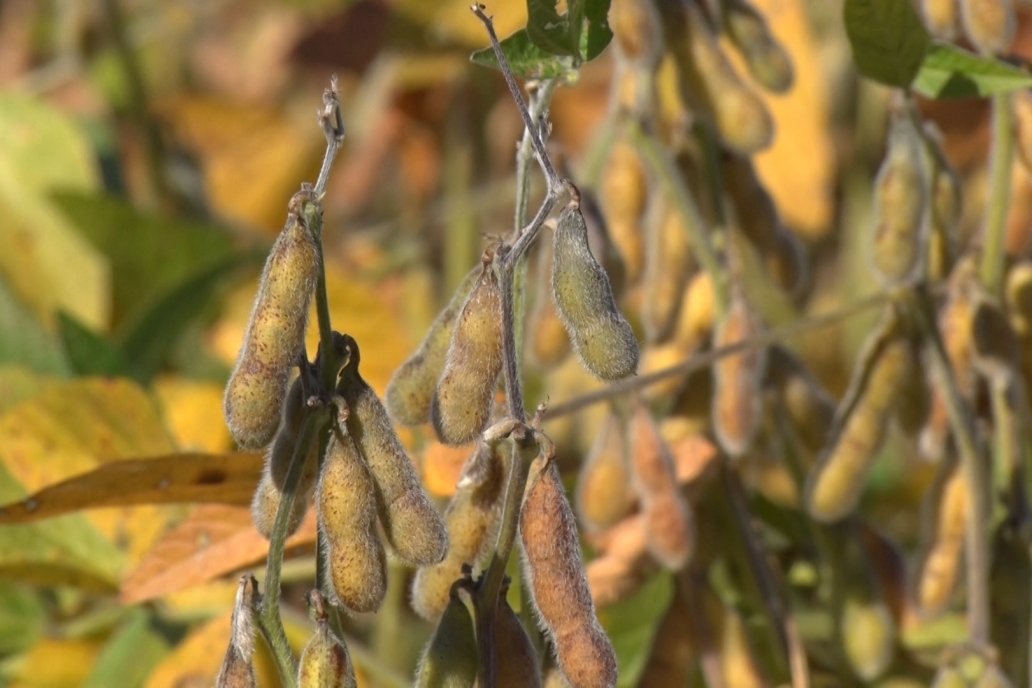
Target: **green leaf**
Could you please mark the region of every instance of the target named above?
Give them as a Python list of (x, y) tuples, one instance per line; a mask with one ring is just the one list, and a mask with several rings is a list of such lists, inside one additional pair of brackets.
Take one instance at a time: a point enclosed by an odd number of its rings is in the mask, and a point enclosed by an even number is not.
[(923, 96), (934, 99), (985, 97), (997, 94), (1032, 88), (1032, 76), (1029, 72), (995, 58), (980, 56), (951, 44), (935, 42), (929, 50), (914, 83), (914, 89)]
[(232, 239), (223, 227), (214, 224), (185, 220), (144, 212), (116, 197), (76, 193), (58, 193), (53, 196), (54, 201), (87, 239), (106, 256), (110, 264), (114, 307), (113, 322), (117, 333), (123, 324), (141, 316), (150, 302), (198, 270), (228, 256), (232, 250)]
[(587, 24), (584, 40), (580, 41), (582, 58), (587, 62), (597, 57), (606, 48), (613, 38), (613, 34), (608, 23), (608, 14), (611, 0), (586, 0), (584, 14)]
[(46, 610), (37, 592), (20, 583), (4, 581), (0, 585), (0, 654), (7, 655), (26, 649), (34, 643), (42, 633), (46, 622)]
[(145, 310), (125, 326), (121, 341), (121, 350), (135, 377), (146, 382), (159, 372), (180, 339), (187, 331), (189, 325), (197, 319), (213, 301), (213, 295), (237, 267), (251, 262), (260, 265), (266, 256), (264, 252), (247, 255), (237, 255), (205, 265), (153, 299)]
[[(527, 29), (522, 29), (503, 40), (500, 44), (512, 71), (515, 76), (526, 79), (539, 79), (564, 77), (572, 71), (572, 60), (568, 57), (561, 57), (543, 50), (532, 42)], [(493, 48), (489, 47), (473, 53), (470, 58), (473, 63), (496, 69), (500, 69)]]
[(108, 642), (98, 658), (91, 673), (84, 683), (84, 688), (103, 688), (116, 685), (131, 688), (145, 685), (147, 678), (151, 671), (169, 652), (169, 646), (162, 636), (151, 623), (149, 611), (141, 608), (133, 610)]
[(128, 365), (117, 347), (64, 311), (58, 313), (58, 324), (59, 334), (67, 357), (76, 374), (86, 375), (126, 376), (128, 370)]
[(910, 0), (846, 0), (844, 11), (845, 28), (852, 48), (857, 69), (862, 75), (890, 86), (907, 88), (918, 73), (930, 42), (930, 37), (913, 8)]
[(0, 364), (20, 364), (39, 372), (65, 374), (69, 372), (69, 365), (59, 342), (47, 332), (35, 317), (10, 290), (4, 280), (0, 278)]
[(575, 35), (579, 35), (579, 30), (572, 31), (567, 17), (558, 15), (555, 0), (527, 0), (528, 19), (527, 32), (532, 43), (547, 53), (563, 56), (576, 56), (578, 43), (571, 40)]
[(654, 637), (660, 622), (673, 597), (673, 581), (668, 573), (659, 573), (628, 598), (598, 610), (599, 618), (612, 642), (617, 656), (619, 669), (619, 686), (636, 686), (650, 654)]

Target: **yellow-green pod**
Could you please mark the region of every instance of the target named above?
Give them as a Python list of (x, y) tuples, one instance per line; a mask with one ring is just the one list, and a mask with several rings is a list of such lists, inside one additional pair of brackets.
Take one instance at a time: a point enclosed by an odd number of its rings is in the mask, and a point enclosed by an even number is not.
[(304, 351), (304, 340), (307, 317), (319, 270), (319, 249), (302, 215), (304, 204), (313, 202), (299, 194), (291, 202), (291, 212), (267, 259), (239, 355), (225, 391), (224, 408), (227, 423), (236, 442), (243, 448), (253, 449), (267, 445), (272, 439), (279, 424), (281, 407), (286, 391), (290, 370)]
[(350, 352), (348, 362), (341, 373), (338, 391), (346, 402), (349, 412), (345, 421), (347, 430), (374, 480), (376, 503), (388, 542), (396, 554), (405, 562), (415, 566), (425, 566), (441, 562), (448, 548), (447, 532), (443, 521), (425, 491), (380, 399), (360, 375), (360, 353), (355, 340), (345, 334), (344, 339)]
[(554, 236), (552, 281), (553, 299), (575, 350), (585, 367), (594, 375), (605, 380), (614, 380), (636, 373), (639, 358), (638, 343), (629, 324), (618, 310), (607, 275), (592, 254), (588, 244), (587, 228), (577, 201), (572, 201), (560, 214)]
[(458, 317), (448, 349), (446, 364), (433, 395), (431, 407), (431, 419), (438, 438), (447, 445), (458, 445), (469, 443), (479, 435), (489, 423), (498, 376), (502, 367), (502, 315), (501, 294), (496, 273), (493, 268), (493, 250), (489, 250), (483, 257), (483, 268), (466, 300)]
[(771, 33), (766, 21), (756, 8), (745, 0), (734, 0), (724, 6), (725, 27), (728, 35), (741, 53), (752, 78), (763, 87), (774, 93), (783, 93), (791, 88), (794, 78), (793, 65), (787, 52)]
[(1017, 26), (1017, 18), (1013, 0), (959, 0), (961, 12), (961, 24), (969, 41), (981, 51), (996, 54), (1004, 53), (1013, 43)]
[(897, 393), (910, 367), (916, 365), (908, 338), (895, 314), (890, 313), (881, 326), (868, 340), (839, 413), (831, 442), (810, 473), (806, 488), (806, 502), (808, 511), (813, 518), (822, 522), (838, 521), (853, 511), (858, 503), (866, 477), (883, 442), (889, 418), (898, 400)]
[(351, 435), (334, 433), (328, 445), (317, 490), (318, 521), (326, 548), (327, 579), (331, 585), (326, 598), (336, 605), (343, 606), (353, 612), (370, 612), (380, 608), (386, 589), (386, 563), (384, 549), (376, 534), (377, 499), (373, 480)]
[(448, 604), (452, 585), (461, 576), (463, 565), (468, 564), (476, 570), (481, 561), (492, 549), (502, 504), (504, 477), (503, 467), (496, 451), (482, 442), (467, 462), (455, 493), (444, 514), (448, 535), (448, 550), (444, 560), (437, 564), (419, 569), (413, 579), (411, 598), (412, 608), (424, 619), (436, 622)]
[(417, 667), (414, 685), (418, 688), (471, 688), (475, 687), (479, 665), (479, 658), (474, 624), (468, 592), (457, 582), (450, 591), (449, 602), (442, 615), (433, 636), (429, 642)]
[(520, 513), (519, 528), (523, 554), (523, 569), (538, 616), (556, 652), (556, 658), (560, 669), (572, 688), (604, 688), (616, 686), (617, 664), (613, 647), (597, 619), (590, 591), (585, 577), (575, 517), (566, 498), (557, 468), (548, 458), (539, 456), (532, 464)]
[(592, 447), (582, 463), (576, 485), (575, 500), (576, 510), (581, 523), (589, 533), (607, 530), (630, 513), (635, 503), (635, 496), (632, 486), (626, 434), (621, 419), (614, 413), (609, 413)]
[(298, 688), (353, 688), (357, 685), (353, 666), (348, 652), (344, 643), (340, 641), (329, 627), (326, 618), (318, 620), (317, 630), (303, 650), (299, 661)]
[(886, 671), (893, 657), (896, 639), (896, 627), (887, 606), (880, 600), (849, 596), (845, 601), (839, 620), (839, 629), (842, 639), (844, 653), (854, 673), (865, 682), (874, 681)]
[(908, 116), (898, 113), (891, 123), (886, 152), (875, 181), (874, 200), (876, 222), (870, 255), (876, 276), (889, 287), (908, 282), (917, 277), (924, 260), (927, 231), (928, 183), (925, 175), (923, 141), (922, 136)]
[(419, 347), (401, 366), (393, 375), (387, 387), (385, 398), (386, 405), (392, 417), (402, 425), (417, 425), (429, 420), (433, 395), (438, 381), (444, 369), (455, 323), (470, 291), (482, 272), (482, 266), (476, 266), (462, 281), (448, 304), (436, 317)]

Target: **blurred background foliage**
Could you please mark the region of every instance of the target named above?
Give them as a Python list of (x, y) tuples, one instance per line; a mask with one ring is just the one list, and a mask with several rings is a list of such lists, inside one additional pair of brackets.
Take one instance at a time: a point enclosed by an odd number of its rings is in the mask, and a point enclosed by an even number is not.
[[(261, 263), (300, 181), (315, 177), (324, 146), (314, 115), (329, 74), (339, 74), (348, 135), (326, 196), (326, 255), (333, 322), (362, 343), (365, 378), (382, 395), (386, 382), (479, 254), (485, 237), (506, 234), (512, 224), (514, 150), (523, 128), (498, 72), (469, 64), (469, 54), (487, 43), (465, 0), (301, 0), (4, 0), (0, 5), (0, 502), (13, 502), (63, 480), (126, 459), (165, 457), (163, 487), (203, 483), (198, 472), (233, 450), (220, 410), (223, 385), (239, 347)], [(185, 493), (150, 504), (93, 509), (0, 528), (0, 683), (13, 686), (209, 686), (226, 647), (236, 573), (262, 561), (265, 543), (253, 530), (246, 504), (258, 472), (259, 456), (212, 480), (221, 491)], [(753, 159), (786, 224), (805, 244), (815, 270), (812, 294), (797, 312), (760, 307), (772, 326), (833, 311), (875, 291), (862, 246), (871, 217), (871, 181), (882, 157), (890, 90), (857, 77), (842, 25), (841, 1), (760, 0), (756, 3), (793, 59), (796, 81), (789, 92), (762, 96), (777, 126), (775, 142)], [(553, 150), (578, 183), (598, 184), (590, 163), (610, 108), (614, 61), (609, 50), (556, 91), (551, 111)], [(862, 512), (909, 551), (918, 538), (920, 502), (935, 472), (903, 437), (892, 436), (865, 494)], [(352, 621), (350, 645), (366, 686), (406, 677), (430, 629), (406, 611), (401, 576), (392, 575), (391, 611)], [(982, 212), (988, 132), (985, 100), (920, 104), (943, 133), (944, 149), (966, 185), (964, 236), (974, 231)], [(659, 575), (628, 600), (600, 611), (616, 645), (627, 686), (640, 671), (672, 594), (669, 578)], [(791, 342), (828, 389), (841, 396), (858, 348), (877, 316), (871, 310)], [(312, 577), (314, 526), (310, 521), (295, 537), (285, 572), (288, 634), (299, 645), (311, 633), (301, 598)], [(419, 431), (405, 431), (435, 497), (450, 495), (466, 451), (444, 448)], [(772, 519), (799, 502), (783, 466), (758, 460), (749, 479)], [(1029, 255), (1032, 179), (1016, 165), (1007, 237), (1011, 255)], [(531, 390), (558, 402), (599, 386), (565, 365), (547, 378), (530, 376)], [(902, 610), (902, 631), (936, 647), (963, 636), (963, 617), (948, 613), (931, 629)], [(599, 408), (549, 427), (572, 451), (587, 451), (604, 409)], [(489, 7), (502, 37), (527, 24), (524, 2), (496, 2)], [(120, 474), (106, 489), (150, 493), (162, 487)], [(74, 498), (59, 492), (54, 513), (75, 509)], [(661, 103), (675, 103), (674, 85), (660, 81)], [(1024, 20), (1014, 51), (1032, 50)], [(776, 557), (788, 545), (765, 531)], [(267, 659), (259, 658), (265, 684), (275, 678)], [(801, 568), (790, 573), (803, 588), (811, 574)], [(817, 612), (799, 623), (829, 623)], [(696, 446), (682, 460), (707, 455)], [(48, 504), (22, 504), (26, 513)]]

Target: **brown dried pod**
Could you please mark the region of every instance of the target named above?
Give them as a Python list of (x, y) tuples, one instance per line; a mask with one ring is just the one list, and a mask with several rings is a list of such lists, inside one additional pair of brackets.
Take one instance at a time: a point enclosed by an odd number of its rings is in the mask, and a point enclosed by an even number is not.
[(816, 454), (826, 445), (835, 414), (835, 401), (800, 359), (782, 346), (774, 345), (768, 348), (765, 372), (765, 385), (773, 390), (779, 405), (784, 411), (792, 427), (808, 450)]
[(250, 575), (244, 575), (240, 579), (236, 596), (231, 624), (230, 643), (215, 682), (216, 688), (255, 688), (257, 684), (253, 659), (256, 624), (255, 617), (259, 603), (256, 580)]
[(927, 232), (928, 186), (923, 159), (924, 151), (923, 137), (906, 113), (898, 113), (893, 117), (888, 138), (886, 153), (875, 180), (874, 203), (876, 222), (870, 255), (876, 276), (889, 287), (908, 282), (916, 277), (923, 265)]
[[(715, 434), (722, 448), (732, 457), (739, 457), (749, 449), (762, 421), (762, 400), (760, 389), (765, 363), (765, 348), (753, 347), (742, 352), (726, 356), (717, 361), (713, 367), (714, 382), (713, 393), (713, 425)], [(748, 342), (759, 334), (759, 325), (743, 294), (736, 290), (725, 314), (719, 323), (713, 337), (713, 347), (717, 349)]]
[(868, 340), (837, 418), (832, 441), (810, 473), (806, 488), (807, 510), (814, 519), (823, 522), (838, 521), (853, 511), (858, 502), (868, 473), (884, 440), (888, 421), (898, 399), (897, 392), (909, 368), (916, 365), (910, 343), (897, 316), (890, 312), (879, 328)]
[(575, 199), (560, 214), (554, 236), (552, 284), (554, 301), (580, 360), (591, 373), (604, 380), (614, 380), (636, 373), (639, 358), (638, 343), (627, 321), (618, 310), (607, 275), (590, 251), (587, 236), (587, 226)]
[(601, 180), (599, 201), (608, 223), (609, 234), (623, 260), (629, 285), (637, 283), (644, 271), (645, 259), (645, 233), (642, 228), (647, 198), (647, 179), (644, 166), (636, 149), (626, 139), (618, 139), (613, 145)]
[(335, 432), (329, 441), (317, 490), (318, 522), (327, 551), (326, 562), (330, 587), (327, 596), (332, 603), (354, 612), (369, 612), (380, 608), (386, 588), (386, 563), (384, 549), (376, 534), (377, 500), (373, 479), (353, 438), (347, 434)]
[(756, 8), (745, 0), (735, 0), (724, 4), (724, 15), (726, 32), (741, 54), (753, 79), (762, 86), (771, 92), (782, 93), (790, 89), (794, 79), (794, 71), (791, 59), (785, 49), (771, 33), (766, 21)]
[(432, 323), (419, 347), (395, 372), (387, 386), (385, 401), (392, 418), (404, 425), (417, 425), (429, 420), (433, 395), (439, 379), (444, 369), (456, 321), (469, 293), (482, 272), (482, 266), (477, 266), (466, 275), (449, 302)]
[(631, 472), (628, 455), (627, 439), (623, 423), (615, 413), (609, 413), (592, 447), (582, 463), (576, 485), (575, 504), (580, 523), (589, 531), (607, 530), (630, 513), (635, 503), (635, 497), (631, 484)]
[(996, 54), (1004, 53), (1013, 43), (1017, 25), (1016, 11), (1012, 0), (960, 0), (961, 22), (966, 37), (981, 51)]
[(616, 686), (617, 674), (616, 657), (612, 645), (598, 621), (583, 569), (575, 517), (566, 498), (557, 468), (548, 457), (542, 456), (532, 462), (528, 483), (521, 508), (519, 526), (523, 555), (523, 567), (530, 592), (540, 620), (556, 652), (556, 658), (560, 669), (572, 688), (601, 688)]
[(922, 614), (934, 615), (942, 611), (949, 603), (961, 574), (961, 559), (965, 544), (966, 526), (969, 511), (968, 502), (968, 488), (964, 474), (955, 457), (951, 457), (942, 463), (937, 479), (926, 500), (923, 518), (922, 550), (914, 587), (914, 598)]
[(502, 307), (498, 279), (493, 268), (494, 248), (484, 252), (483, 268), (459, 314), (448, 350), (447, 361), (434, 393), (431, 408), (431, 419), (439, 439), (446, 444), (459, 445), (471, 442), (488, 425), (498, 376), (502, 367)]
[(920, 0), (919, 7), (923, 22), (930, 34), (943, 41), (951, 41), (955, 39), (959, 30), (959, 19), (957, 9), (956, 0)]
[(345, 401), (349, 412), (345, 421), (348, 433), (366, 464), (375, 484), (376, 503), (387, 540), (396, 554), (405, 562), (415, 566), (433, 565), (443, 560), (448, 546), (447, 531), (441, 518), (425, 491), (381, 401), (359, 373), (360, 352), (354, 339), (345, 335), (346, 346), (350, 351), (350, 357), (340, 376), (338, 391)]
[(646, 265), (643, 286), (641, 315), (646, 337), (649, 342), (658, 342), (666, 339), (675, 324), (694, 264), (688, 240), (688, 230), (685, 226), (680, 212), (668, 203), (660, 202), (650, 215), (651, 225), (648, 229), (646, 252)]
[(690, 105), (711, 119), (721, 139), (727, 147), (743, 155), (749, 155), (768, 146), (774, 136), (774, 123), (763, 101), (743, 83), (719, 45), (717, 38), (695, 4), (681, 3), (663, 3), (658, 7), (663, 15), (667, 44), (672, 47), (672, 52), (678, 68), (683, 96)]
[(280, 421), (281, 404), (285, 396), (290, 369), (304, 351), (304, 337), (310, 302), (314, 292), (320, 264), (320, 251), (303, 217), (304, 206), (315, 202), (303, 191), (292, 199), (286, 224), (273, 246), (265, 265), (238, 359), (226, 387), (224, 405), (226, 421), (236, 442), (243, 448), (253, 449), (265, 446), (271, 441)]
[(494, 448), (482, 442), (465, 465), (456, 491), (444, 514), (448, 535), (448, 551), (443, 561), (432, 566), (419, 568), (412, 583), (411, 604), (417, 614), (430, 621), (436, 621), (449, 603), (451, 586), (461, 576), (463, 564), (469, 564), (475, 569), (492, 549), (501, 509), (504, 480), (503, 466)]
[(499, 688), (542, 688), (542, 679), (539, 660), (529, 637), (516, 614), (510, 606), (504, 593), (499, 598), (494, 619), (494, 643), (496, 663), (495, 685)]
[(695, 539), (695, 528), (693, 514), (678, 485), (671, 453), (649, 411), (644, 406), (638, 405), (631, 420), (632, 444), (632, 464), (635, 488), (641, 499), (641, 508), (646, 520), (646, 529), (649, 552), (661, 563), (671, 570), (679, 570), (687, 563), (691, 555)]

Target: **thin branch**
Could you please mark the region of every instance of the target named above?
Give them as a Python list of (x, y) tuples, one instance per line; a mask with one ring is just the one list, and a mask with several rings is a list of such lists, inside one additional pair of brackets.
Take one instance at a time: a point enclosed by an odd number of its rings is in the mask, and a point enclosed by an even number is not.
[(1010, 201), (1012, 166), (1014, 147), (1013, 116), (1011, 106), (1011, 95), (1002, 93), (992, 99), (992, 113), (989, 194), (983, 231), (982, 258), (980, 268), (980, 277), (983, 284), (994, 298), (1000, 299), (1006, 253), (1006, 223)]
[(625, 379), (599, 390), (581, 395), (549, 407), (544, 414), (544, 419), (549, 420), (574, 413), (591, 405), (653, 385), (674, 376), (683, 375), (709, 366), (723, 358), (756, 349), (760, 349), (796, 336), (831, 326), (875, 307), (879, 307), (892, 300), (893, 296), (887, 293), (876, 293), (836, 311), (820, 316), (779, 328), (767, 330), (748, 340), (694, 355), (676, 364), (648, 374)]
[(323, 107), (318, 114), (318, 120), (326, 138), (326, 149), (318, 177), (314, 187), (316, 198), (321, 200), (326, 191), (331, 166), (343, 142), (345, 134), (345, 128), (340, 104), (337, 75), (332, 75), (329, 88), (323, 92)]

